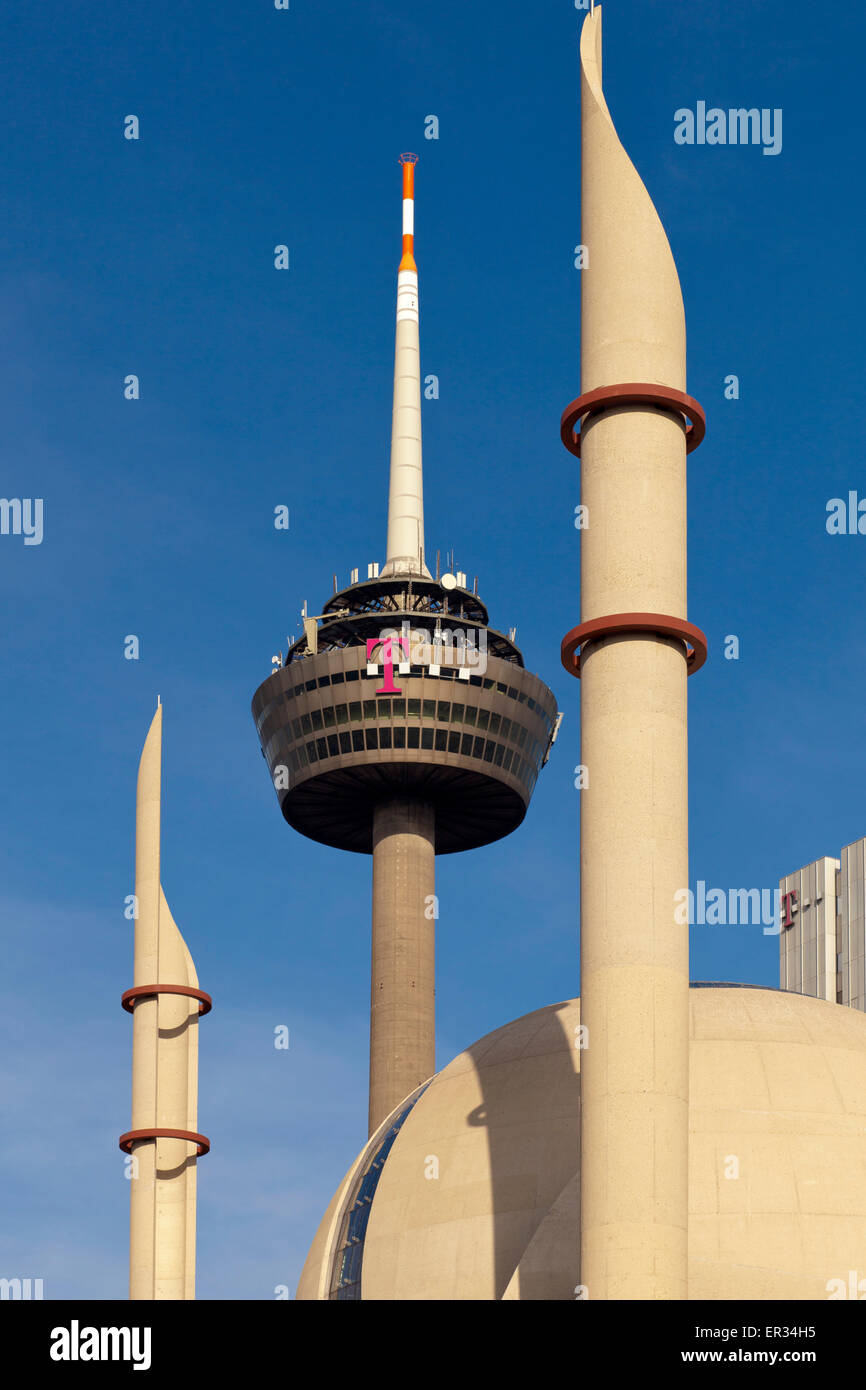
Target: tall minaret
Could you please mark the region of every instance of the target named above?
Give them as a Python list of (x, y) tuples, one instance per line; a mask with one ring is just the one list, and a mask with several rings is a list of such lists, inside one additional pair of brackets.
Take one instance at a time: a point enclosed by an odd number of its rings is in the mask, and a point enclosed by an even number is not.
[(161, 885), (160, 850), (162, 706), (158, 705), (144, 745), (137, 782), (134, 987), (123, 994), (122, 1005), (133, 1014), (132, 1129), (120, 1138), (120, 1148), (132, 1157), (130, 1180), (130, 1299), (186, 1300), (195, 1298), (196, 1158), (209, 1150), (209, 1141), (197, 1132), (198, 1018), (212, 1007), (210, 997), (200, 990), (192, 958), (170, 912)]
[(563, 414), (563, 442), (580, 459), (581, 501), (588, 510), (588, 526), (581, 533), (581, 623), (562, 642), (565, 668), (581, 678), (581, 758), (589, 779), (581, 795), (581, 1022), (589, 1030), (581, 1060), (581, 1279), (590, 1299), (683, 1299), (687, 1297), (689, 991), (688, 927), (674, 923), (675, 893), (688, 886), (687, 785), (687, 676), (706, 659), (704, 634), (686, 621), (686, 455), (704, 433), (701, 409), (686, 393), (685, 316), (675, 263), (658, 215), (614, 128), (601, 86), (601, 6), (584, 21), (580, 46), (582, 109), (582, 232), (589, 260), (581, 275), (581, 396)]
[(433, 577), (424, 562), (418, 279), (414, 255), (414, 154), (401, 156), (403, 192), (403, 252), (398, 272), (393, 417), (386, 559), (381, 571), (370, 561), (365, 580), (354, 571), (349, 586), (332, 594), (318, 619), (306, 616), (304, 637), (274, 659), (275, 671), (256, 691), (252, 704), (259, 739), (285, 819), (293, 828), (324, 844), (373, 855), (369, 1124), (370, 1134), (435, 1070), (434, 949), (438, 906), (435, 894), (435, 855), (466, 850), (503, 837), (521, 823), (557, 726), (556, 704), (547, 686), (526, 670), (514, 636), (490, 629), (487, 609), (463, 572)]

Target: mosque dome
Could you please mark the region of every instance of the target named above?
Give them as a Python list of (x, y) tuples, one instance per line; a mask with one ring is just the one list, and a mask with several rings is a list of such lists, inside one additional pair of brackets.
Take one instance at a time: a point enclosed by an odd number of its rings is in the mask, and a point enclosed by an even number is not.
[[(580, 1000), (572, 1000), (536, 1010), (483, 1037), (405, 1100), (373, 1135), (336, 1192), (311, 1247), (297, 1291), (297, 1299), (434, 1300), (574, 1300), (579, 1278)], [(832, 1288), (847, 1287), (850, 1270), (866, 1269), (866, 1016), (857, 1010), (792, 993), (739, 985), (692, 986), (690, 997), (689, 1295), (693, 1299), (827, 1299)]]

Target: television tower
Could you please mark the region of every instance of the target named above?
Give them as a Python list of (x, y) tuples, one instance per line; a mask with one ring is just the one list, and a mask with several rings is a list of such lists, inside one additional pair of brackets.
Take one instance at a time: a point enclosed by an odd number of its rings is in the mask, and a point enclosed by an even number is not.
[(687, 677), (705, 662), (707, 647), (703, 633), (686, 620), (686, 456), (704, 437), (704, 417), (699, 404), (686, 394), (685, 317), (676, 267), (659, 217), (614, 128), (602, 90), (600, 5), (585, 20), (581, 33), (582, 239), (590, 260), (581, 276), (581, 395), (562, 416), (562, 442), (580, 459), (581, 501), (588, 508), (589, 526), (581, 532), (581, 623), (562, 640), (562, 664), (581, 680), (581, 760), (588, 770), (588, 787), (581, 792), (581, 1022), (589, 1032), (581, 1058), (581, 1282), (591, 1299), (686, 1299), (687, 1287), (689, 1011), (688, 926), (675, 923), (676, 892), (688, 887), (687, 776)]
[(369, 563), (364, 580), (353, 570), (349, 586), (333, 593), (317, 617), (304, 614), (304, 636), (274, 659), (276, 668), (253, 695), (252, 712), (283, 815), (290, 826), (320, 843), (373, 856), (369, 1133), (435, 1071), (434, 970), (435, 920), (435, 855), (476, 848), (505, 836), (521, 823), (559, 725), (554, 696), (539, 678), (527, 672), (514, 636), (490, 629), (487, 610), (462, 571), (432, 574), (425, 561), (422, 472), (418, 281), (414, 252), (414, 155), (401, 155), (403, 186), (403, 252), (398, 271), (395, 365), (386, 563)]

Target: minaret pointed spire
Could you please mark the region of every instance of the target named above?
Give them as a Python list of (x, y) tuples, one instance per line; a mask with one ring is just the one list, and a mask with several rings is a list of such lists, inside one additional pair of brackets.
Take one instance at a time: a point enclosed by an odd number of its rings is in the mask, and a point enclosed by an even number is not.
[(135, 985), (122, 996), (123, 1007), (133, 1014), (132, 1082), (132, 1127), (120, 1140), (120, 1148), (130, 1156), (130, 1298), (134, 1300), (192, 1300), (195, 1295), (196, 1159), (209, 1149), (209, 1141), (197, 1131), (198, 1017), (210, 1009), (210, 997), (200, 990), (192, 957), (170, 911), (161, 884), (161, 778), (163, 706), (158, 703), (140, 759), (136, 799)]
[(614, 126), (601, 83), (601, 6), (596, 5), (581, 30), (581, 244), (591, 248), (591, 262), (581, 276), (581, 394), (562, 416), (562, 442), (581, 462), (580, 495), (593, 524), (581, 533), (580, 624), (563, 639), (563, 663), (581, 682), (581, 759), (593, 776), (581, 799), (580, 934), (581, 1025), (592, 1042), (581, 1054), (580, 1185), (580, 1283), (591, 1300), (683, 1300), (688, 1298), (689, 1000), (688, 930), (672, 906), (688, 883), (687, 678), (707, 657), (706, 637), (686, 619), (687, 455), (701, 440), (705, 420), (699, 404), (686, 394), (685, 315), (675, 262), (658, 213)]
[(398, 272), (395, 363), (386, 562), (381, 573), (384, 577), (409, 576), (432, 577), (424, 562), (424, 540), (418, 282), (417, 266), (414, 257), (414, 171), (417, 155), (404, 153), (400, 158), (403, 172), (403, 252)]

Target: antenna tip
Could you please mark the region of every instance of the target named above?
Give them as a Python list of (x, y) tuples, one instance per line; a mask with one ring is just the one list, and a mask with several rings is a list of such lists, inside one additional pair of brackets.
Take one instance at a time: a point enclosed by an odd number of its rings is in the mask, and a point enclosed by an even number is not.
[(402, 153), (399, 158), (399, 163), (404, 164), (408, 163), (413, 165), (417, 163), (419, 158), (417, 154), (409, 153)]

